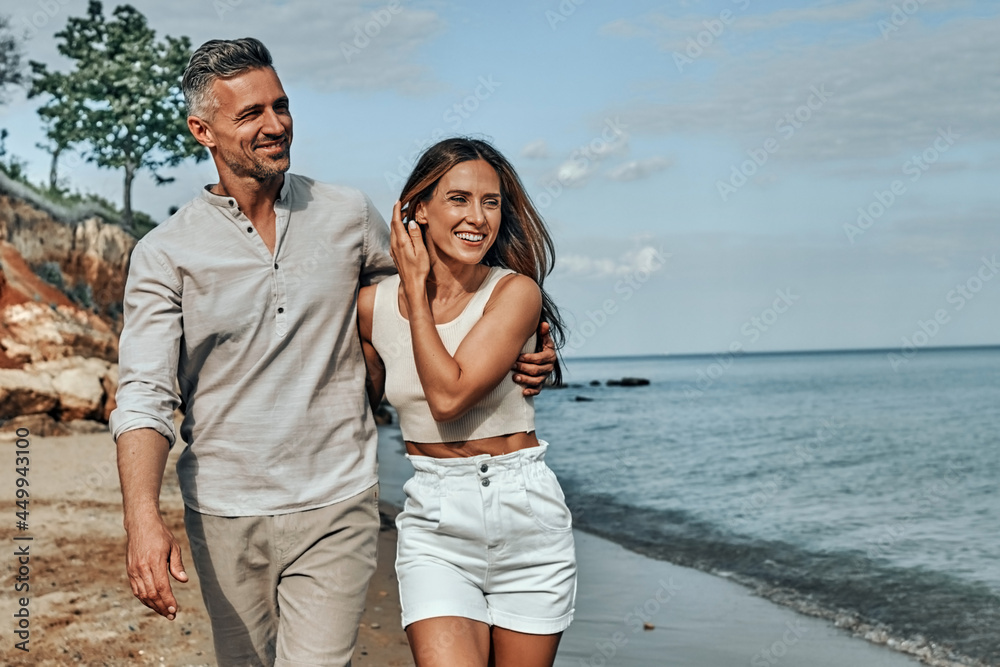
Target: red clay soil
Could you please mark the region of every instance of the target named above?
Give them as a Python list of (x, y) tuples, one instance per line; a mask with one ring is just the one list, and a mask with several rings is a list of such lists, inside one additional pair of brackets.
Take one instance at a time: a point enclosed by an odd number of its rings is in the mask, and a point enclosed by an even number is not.
[(17, 304), (34, 301), (36, 293), (42, 303), (73, 306), (72, 301), (61, 291), (38, 277), (23, 259), (14, 246), (5, 241), (0, 241), (0, 309)]

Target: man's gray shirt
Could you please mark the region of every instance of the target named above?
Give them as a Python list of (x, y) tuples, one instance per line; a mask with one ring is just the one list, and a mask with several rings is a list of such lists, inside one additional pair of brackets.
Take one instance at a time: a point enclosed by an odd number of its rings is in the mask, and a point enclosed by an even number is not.
[(395, 272), (388, 252), (389, 228), (368, 199), (356, 189), (323, 184), (287, 173), (276, 205), (276, 242), (273, 256), (233, 199), (206, 191), (140, 240), (133, 250), (124, 303), (124, 328), (120, 339), (118, 404), (109, 421), (115, 439), (132, 428), (153, 428), (175, 443), (173, 412), (180, 405), (184, 413), (180, 436), (187, 445), (176, 464), (185, 505), (199, 512), (223, 516), (271, 515), (318, 508), (358, 494), (377, 482), (375, 427), (365, 392), (365, 367), (356, 325), (358, 287)]

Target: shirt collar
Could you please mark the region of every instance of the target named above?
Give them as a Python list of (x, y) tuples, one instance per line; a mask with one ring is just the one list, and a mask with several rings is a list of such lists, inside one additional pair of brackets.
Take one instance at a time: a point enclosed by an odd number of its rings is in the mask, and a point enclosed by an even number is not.
[(219, 208), (235, 211), (237, 207), (236, 201), (233, 197), (214, 194), (210, 191), (211, 185), (205, 185), (201, 192), (201, 198), (208, 203)]
[[(238, 205), (234, 197), (214, 194), (209, 190), (214, 185), (205, 185), (201, 192), (201, 198), (209, 204), (225, 210), (234, 211), (238, 210)], [(287, 172), (284, 176), (283, 183), (277, 199), (275, 203), (279, 203), (286, 204), (290, 189), (290, 179)]]
[(279, 193), (276, 203), (288, 204), (288, 196), (290, 192), (290, 183), (291, 179), (288, 172), (285, 172), (283, 180), (283, 184)]

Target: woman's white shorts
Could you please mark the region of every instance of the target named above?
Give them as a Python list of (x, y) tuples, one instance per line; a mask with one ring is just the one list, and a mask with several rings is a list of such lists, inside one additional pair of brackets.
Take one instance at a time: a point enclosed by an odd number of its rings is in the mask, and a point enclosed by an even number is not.
[(570, 513), (555, 475), (544, 462), (547, 443), (496, 457), (487, 456), (447, 459), (408, 455), (416, 474), (405, 484), (406, 504), (396, 520), (398, 531), (396, 570), (399, 583), (403, 626), (428, 618), (444, 616), (460, 616), (522, 633), (551, 634), (565, 630), (572, 620), (576, 588), (576, 563)]

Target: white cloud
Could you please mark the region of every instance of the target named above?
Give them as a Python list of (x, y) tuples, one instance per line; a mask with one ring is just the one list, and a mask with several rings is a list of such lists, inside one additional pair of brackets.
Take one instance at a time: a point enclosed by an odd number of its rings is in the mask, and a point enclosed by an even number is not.
[(569, 160), (559, 165), (556, 170), (555, 175), (555, 179), (561, 184), (567, 187), (574, 188), (582, 187), (597, 170), (599, 165), (594, 161), (578, 161)]
[(527, 159), (544, 159), (549, 157), (549, 152), (548, 147), (544, 139), (539, 139), (529, 143), (522, 148), (520, 155)]
[[(629, 277), (607, 273), (602, 280), (584, 280), (585, 273), (556, 274), (546, 286), (570, 321), (583, 322), (609, 298), (621, 308), (608, 321), (607, 334), (598, 333), (585, 350), (588, 355), (650, 352), (711, 352), (725, 350), (736, 340), (755, 351), (770, 350), (893, 347), (943, 307), (954, 317), (934, 343), (960, 345), (997, 343), (996, 312), (1000, 305), (1000, 293), (994, 280), (984, 286), (967, 308), (957, 312), (945, 296), (984, 266), (983, 254), (992, 262), (998, 232), (989, 228), (990, 213), (984, 210), (982, 219), (963, 223), (966, 248), (943, 256), (930, 245), (899, 247), (896, 234), (866, 237), (862, 244), (831, 243), (826, 235), (779, 236), (730, 233), (660, 234), (648, 244), (670, 247), (669, 270), (663, 269), (644, 282), (636, 275), (637, 288), (626, 299), (614, 287)], [(772, 305), (778, 290), (793, 297), (795, 305), (772, 327), (749, 339), (742, 325)], [(600, 258), (611, 254), (607, 250), (631, 241), (612, 236), (575, 238), (566, 242), (578, 256)], [(599, 268), (577, 260), (578, 269)], [(928, 220), (925, 226), (934, 233), (936, 222)]]
[(658, 156), (641, 160), (635, 160), (624, 163), (615, 167), (608, 172), (608, 176), (611, 180), (620, 181), (627, 181), (640, 180), (648, 177), (653, 174), (667, 169), (672, 165), (672, 161)]
[(629, 149), (629, 135), (618, 126), (610, 133), (607, 128), (612, 128), (613, 124), (606, 124), (606, 128), (602, 134), (586, 144), (577, 148), (557, 167), (553, 178), (565, 187), (574, 188), (582, 187), (590, 178), (594, 174), (598, 172), (603, 161), (612, 156), (627, 154)]
[(594, 257), (582, 254), (568, 254), (559, 256), (556, 265), (558, 274), (595, 278), (643, 273), (652, 273), (661, 269), (671, 255), (660, 248), (648, 244), (637, 249), (625, 252), (616, 258)]
[[(199, 0), (177, 0), (167, 3), (138, 0), (131, 3), (146, 16), (159, 37), (188, 35), (195, 47), (210, 39), (252, 36), (262, 40), (272, 53), (276, 69), (285, 84), (298, 83), (324, 92), (340, 90), (368, 91), (388, 89), (410, 94), (439, 89), (440, 85), (429, 68), (419, 64), (419, 51), (443, 32), (446, 20), (430, 5), (418, 2), (395, 3), (375, 2), (364, 0), (300, 0), (265, 6), (240, 0), (219, 0), (209, 3)], [(105, 17), (110, 16), (113, 7), (105, 3)], [(59, 16), (53, 22), (65, 26), (65, 17)], [(79, 16), (83, 9), (69, 12)]]
[(894, 13), (901, 11), (908, 18), (917, 12), (936, 13), (953, 11), (974, 5), (974, 0), (919, 0), (919, 6), (916, 12), (910, 9), (911, 5), (907, 2), (905, 11), (901, 6), (905, 4), (897, 0), (856, 0), (852, 1), (815, 7), (780, 9), (769, 14), (740, 17), (738, 30), (765, 30), (779, 28), (789, 25), (807, 23), (822, 24), (856, 22), (870, 19), (873, 29), (877, 29), (877, 22), (881, 20), (889, 21)]
[(612, 155), (626, 154), (629, 149), (629, 138), (628, 134), (620, 130), (609, 139), (604, 135), (596, 138), (586, 145), (579, 148), (574, 153), (574, 155), (589, 157), (594, 157), (600, 161)]
[(601, 27), (600, 30), (601, 34), (615, 37), (624, 38), (642, 37), (649, 36), (650, 32), (647, 28), (632, 21), (625, 19), (617, 19)]
[[(681, 3), (678, 11), (661, 10), (635, 19), (618, 19), (601, 26), (601, 34), (625, 39), (638, 38), (650, 38), (657, 42), (661, 49), (666, 51), (683, 50), (691, 39), (697, 40), (699, 34), (708, 31), (721, 42), (723, 33), (746, 33), (781, 29), (793, 25), (801, 27), (808, 24), (829, 28), (870, 28), (873, 35), (878, 33), (878, 21), (891, 21), (893, 13), (901, 11), (899, 0), (856, 0), (811, 7), (778, 9), (769, 13), (750, 13), (747, 0), (740, 0), (722, 11), (728, 11), (727, 19), (722, 20), (720, 11), (695, 7), (693, 3)], [(920, 0), (919, 12), (928, 14), (954, 10), (974, 5), (974, 0), (956, 0), (944, 1)], [(907, 19), (916, 12), (903, 11)]]
[(593, 258), (581, 255), (566, 254), (559, 257), (557, 266), (560, 272), (565, 273), (589, 276), (597, 275), (600, 276), (612, 275), (616, 273), (616, 265), (615, 260), (599, 258)]
[(652, 272), (660, 269), (671, 255), (663, 250), (650, 246), (644, 246), (636, 251), (627, 254), (623, 257), (630, 265), (630, 272)]
[[(867, 159), (903, 156), (925, 149), (941, 129), (951, 127), (962, 137), (958, 142), (1000, 140), (1000, 124), (996, 123), (995, 110), (1000, 107), (1000, 62), (996, 57), (996, 44), (1000, 42), (1000, 16), (955, 19), (930, 27), (914, 19), (884, 40), (873, 22), (882, 15), (875, 14), (868, 39), (837, 43), (816, 42), (795, 49), (748, 52), (724, 61), (709, 85), (694, 86), (688, 70), (678, 79), (661, 80), (656, 95), (666, 101), (640, 100), (608, 112), (619, 115), (632, 133), (678, 134), (703, 133), (733, 137), (745, 148), (758, 147), (771, 136), (781, 141), (781, 158), (816, 159)], [(839, 8), (847, 20), (878, 4), (858, 2)], [(803, 108), (817, 88), (829, 91), (828, 99), (815, 109)], [(796, 16), (803, 20), (815, 9), (784, 16), (781, 11), (770, 15), (772, 22), (786, 23)], [(805, 121), (789, 122), (798, 112)]]

